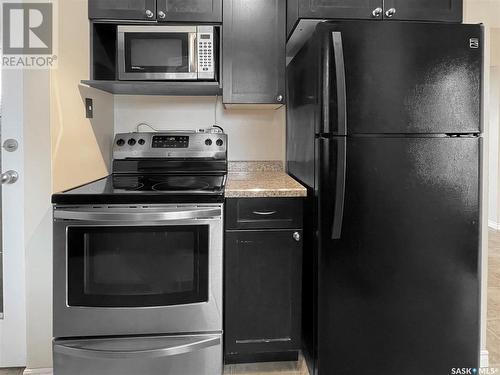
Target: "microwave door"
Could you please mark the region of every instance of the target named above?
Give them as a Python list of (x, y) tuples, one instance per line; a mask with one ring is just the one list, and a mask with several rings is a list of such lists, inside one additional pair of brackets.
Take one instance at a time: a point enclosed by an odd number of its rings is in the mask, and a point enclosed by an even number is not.
[(197, 69), (198, 65), (197, 36), (196, 27), (129, 27), (119, 28), (118, 35), (118, 50), (119, 80), (198, 80)]

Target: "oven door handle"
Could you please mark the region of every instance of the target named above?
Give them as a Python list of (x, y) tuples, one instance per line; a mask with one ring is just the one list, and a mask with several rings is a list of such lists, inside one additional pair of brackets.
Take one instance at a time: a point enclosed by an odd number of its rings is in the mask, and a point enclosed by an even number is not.
[(131, 210), (117, 212), (112, 210), (108, 211), (78, 210), (79, 211), (63, 210), (54, 210), (54, 219), (82, 221), (105, 222), (109, 222), (113, 221), (120, 222), (145, 222), (168, 221), (191, 220), (216, 218), (222, 216), (222, 210), (219, 208), (212, 208), (208, 209), (199, 209), (176, 211), (161, 211), (145, 212), (129, 211)]
[(220, 337), (210, 337), (201, 340), (181, 345), (171, 347), (154, 349), (134, 350), (110, 350), (94, 349), (90, 347), (85, 348), (85, 344), (81, 344), (77, 346), (67, 345), (60, 343), (54, 343), (53, 350), (57, 353), (73, 357), (77, 357), (91, 359), (148, 359), (174, 356), (197, 351), (214, 346), (220, 345), (221, 341)]

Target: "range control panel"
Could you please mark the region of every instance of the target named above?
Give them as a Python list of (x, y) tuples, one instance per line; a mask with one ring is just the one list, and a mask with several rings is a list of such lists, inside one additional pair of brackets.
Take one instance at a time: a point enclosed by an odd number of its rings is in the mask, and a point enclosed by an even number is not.
[(152, 141), (152, 148), (189, 148), (189, 136), (166, 136), (153, 136)]
[(227, 153), (227, 135), (215, 129), (206, 130), (197, 132), (149, 133), (142, 133), (138, 132), (118, 134), (115, 137), (113, 149), (113, 158), (117, 160), (135, 158), (197, 158), (226, 159)]

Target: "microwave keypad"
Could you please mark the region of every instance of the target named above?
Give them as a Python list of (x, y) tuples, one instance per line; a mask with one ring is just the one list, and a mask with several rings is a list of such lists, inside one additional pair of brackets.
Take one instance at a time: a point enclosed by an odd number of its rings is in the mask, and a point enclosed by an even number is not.
[(201, 73), (213, 72), (213, 39), (212, 34), (200, 34), (199, 39), (198, 45), (199, 71)]

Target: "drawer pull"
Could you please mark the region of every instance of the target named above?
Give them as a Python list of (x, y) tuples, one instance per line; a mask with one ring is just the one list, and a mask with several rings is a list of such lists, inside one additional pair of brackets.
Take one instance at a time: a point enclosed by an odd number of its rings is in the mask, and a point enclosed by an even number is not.
[(265, 216), (269, 216), (273, 215), (277, 213), (277, 211), (253, 211), (253, 214), (258, 215)]
[(239, 340), (235, 340), (236, 344), (254, 344), (271, 343), (288, 342), (292, 341), (291, 338), (287, 337), (285, 338), (265, 339), (257, 339)]

